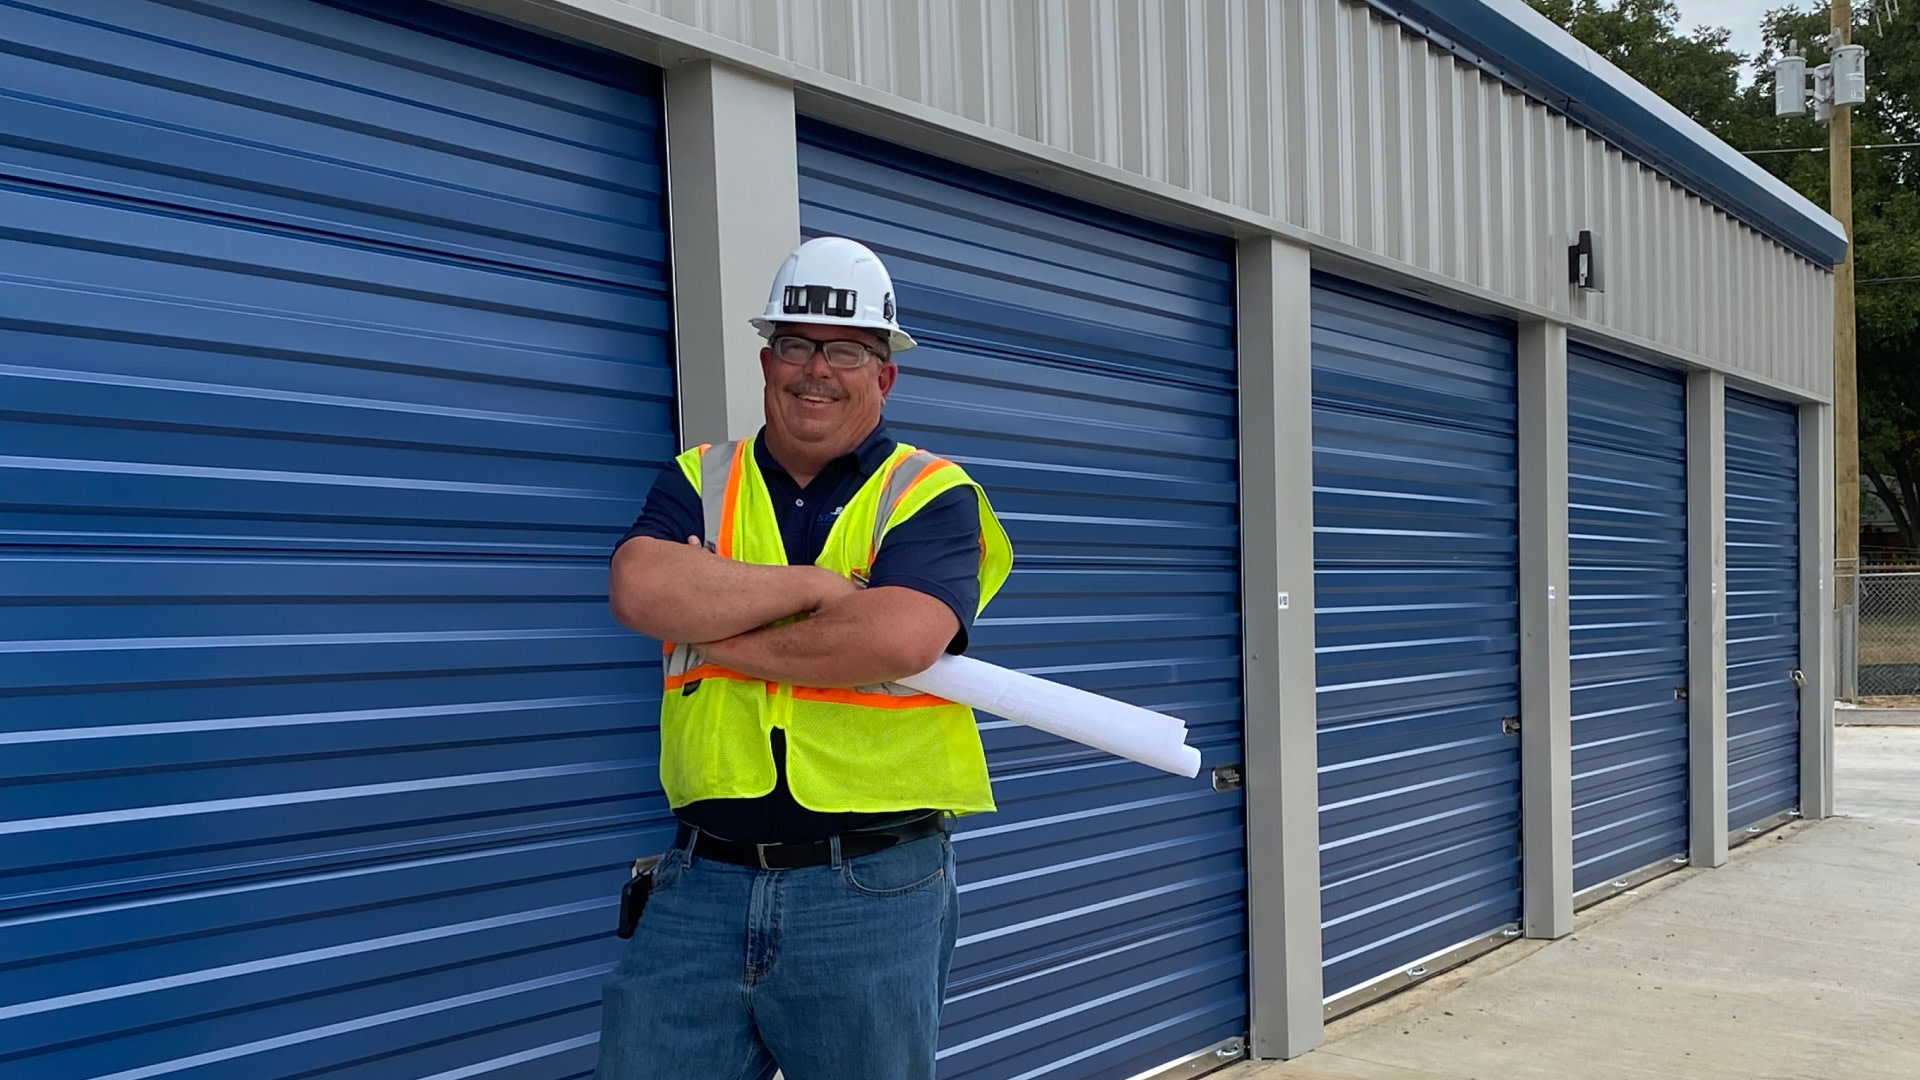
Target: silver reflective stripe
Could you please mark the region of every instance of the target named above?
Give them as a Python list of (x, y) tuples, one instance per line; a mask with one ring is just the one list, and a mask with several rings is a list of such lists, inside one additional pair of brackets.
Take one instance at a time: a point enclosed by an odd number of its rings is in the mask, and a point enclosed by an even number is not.
[(683, 676), (698, 664), (698, 655), (691, 644), (677, 644), (667, 656), (664, 663), (664, 675), (668, 678)]
[[(726, 489), (734, 457), (741, 444), (734, 442), (711, 446), (702, 454), (700, 463), (702, 514), (702, 534), (707, 550), (717, 552), (719, 528), (723, 520)], [(664, 660), (664, 675), (669, 678), (683, 676), (699, 663), (698, 654), (691, 644), (677, 644)]]
[(708, 550), (718, 552), (718, 532), (724, 519), (726, 491), (735, 456), (743, 445), (740, 441), (711, 446), (701, 457), (701, 494), (703, 518), (702, 535)]
[(877, 552), (891, 517), (914, 482), (925, 469), (940, 459), (935, 455), (924, 450), (917, 450), (902, 460), (891, 474), (881, 494), (877, 508), (871, 550)]
[[(927, 468), (941, 459), (926, 450), (917, 450), (901, 460), (890, 476), (880, 496), (876, 514), (872, 551), (877, 552), (891, 517), (914, 483)], [(854, 687), (858, 693), (881, 694), (897, 697), (921, 697), (922, 692), (894, 683)]]

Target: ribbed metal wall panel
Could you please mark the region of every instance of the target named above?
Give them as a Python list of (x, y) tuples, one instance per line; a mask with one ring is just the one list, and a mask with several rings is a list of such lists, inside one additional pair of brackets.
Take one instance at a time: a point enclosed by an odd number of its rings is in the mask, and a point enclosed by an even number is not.
[(601, 979), (618, 953), (610, 930), (624, 862), (665, 840), (655, 774), (658, 654), (607, 616), (606, 554), (674, 445), (658, 90), (647, 69), (410, 1), (328, 6), (297, 0), (0, 2), (0, 867), (0, 1075), (25, 1079), (575, 1078), (592, 1069)]
[(1689, 718), (1683, 690), (1688, 681), (1687, 538), (1687, 422), (1684, 377), (1577, 345), (1568, 350), (1568, 468), (1573, 778), (1574, 888), (1584, 889), (1684, 852), (1688, 845)]
[[(898, 287), (902, 317), (923, 344), (903, 357), (901, 380), (886, 410), (897, 437), (954, 458), (983, 483), (1012, 536), (1017, 556), (1013, 577), (973, 634), (974, 655), (1184, 717), (1209, 766), (1241, 760), (1236, 424), (1232, 249), (1228, 243), (1130, 220), (822, 126), (805, 124), (800, 155), (803, 232), (855, 236), (881, 251)], [(999, 812), (961, 821), (956, 837), (963, 913), (939, 1059), (943, 1078), (1124, 1078), (1247, 1030), (1244, 829), (1240, 794), (1213, 792), (1206, 771), (1193, 781), (1170, 776), (1001, 721), (982, 718)]]
[[(1354, 0), (936, 0), (623, 0), (645, 33), (681, 38), (697, 49), (721, 41), (744, 47), (729, 59), (751, 64), (757, 51), (789, 77), (832, 93), (856, 88), (1049, 150), (1196, 205), (1264, 215), (1388, 267), (1414, 268), (1676, 353), (1689, 354), (1823, 398), (1831, 392), (1831, 286), (1828, 274), (1503, 82)], [(1566, 286), (1565, 249), (1583, 228), (1599, 236), (1610, 287), (1604, 294), (1576, 293)], [(518, 0), (468, 0), (512, 12)], [(529, 12), (569, 0), (524, 0)]]
[(1800, 806), (1799, 748), (1800, 694), (1793, 676), (1800, 665), (1799, 476), (1799, 411), (1791, 405), (1731, 390), (1726, 395), (1727, 667), (1729, 829), (1736, 829)]
[(1324, 992), (1328, 997), (1520, 918), (1520, 745), (1502, 721), (1519, 715), (1517, 394), (1515, 341), (1511, 324), (1475, 318), (1322, 277), (1315, 280), (1313, 302), (1314, 513)]

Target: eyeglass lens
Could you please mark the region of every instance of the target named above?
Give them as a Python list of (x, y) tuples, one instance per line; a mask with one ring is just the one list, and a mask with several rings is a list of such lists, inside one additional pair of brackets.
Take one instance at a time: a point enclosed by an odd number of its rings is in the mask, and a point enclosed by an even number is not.
[(866, 347), (857, 342), (845, 341), (817, 342), (808, 338), (796, 336), (780, 336), (771, 343), (778, 358), (789, 364), (802, 365), (810, 362), (817, 349), (824, 354), (829, 365), (836, 368), (847, 369), (860, 367), (868, 361), (869, 353)]

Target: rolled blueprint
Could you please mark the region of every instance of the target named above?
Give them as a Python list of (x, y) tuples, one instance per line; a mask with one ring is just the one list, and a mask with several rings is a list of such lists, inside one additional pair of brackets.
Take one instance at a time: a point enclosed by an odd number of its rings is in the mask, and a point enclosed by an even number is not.
[(970, 658), (949, 655), (921, 674), (897, 680), (898, 684), (980, 710), (1190, 779), (1198, 774), (1201, 759), (1198, 750), (1185, 745), (1188, 730), (1180, 719)]

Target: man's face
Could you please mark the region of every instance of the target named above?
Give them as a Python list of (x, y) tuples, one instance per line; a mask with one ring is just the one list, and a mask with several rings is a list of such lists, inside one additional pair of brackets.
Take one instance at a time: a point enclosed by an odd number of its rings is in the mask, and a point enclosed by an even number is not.
[(780, 326), (773, 338), (804, 338), (816, 343), (856, 342), (871, 350), (859, 367), (848, 369), (831, 366), (823, 350), (815, 349), (804, 363), (792, 363), (778, 355), (771, 346), (761, 351), (767, 424), (796, 444), (827, 446), (840, 453), (857, 445), (879, 422), (883, 406), (897, 376), (897, 364), (880, 358), (886, 351), (881, 337), (861, 329), (836, 325), (792, 324)]

